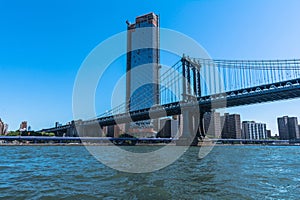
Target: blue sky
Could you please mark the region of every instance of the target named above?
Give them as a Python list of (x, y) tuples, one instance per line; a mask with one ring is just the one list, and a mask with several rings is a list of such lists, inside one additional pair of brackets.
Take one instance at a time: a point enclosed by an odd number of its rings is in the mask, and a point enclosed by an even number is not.
[[(36, 130), (47, 127), (53, 126), (55, 121), (66, 123), (72, 119), (72, 91), (77, 72), (81, 64), (90, 51), (102, 41), (113, 35), (126, 30), (125, 20), (134, 21), (136, 16), (153, 11), (160, 15), (161, 27), (172, 29), (183, 33), (193, 38), (206, 49), (212, 58), (221, 59), (277, 59), (300, 58), (300, 29), (299, 25), (300, 13), (300, 2), (296, 0), (255, 0), (247, 1), (225, 0), (171, 1), (160, 1), (156, 0), (148, 1), (133, 0), (129, 1), (49, 1), (28, 1), (2, 0), (0, 4), (0, 83), (1, 87), (0, 116), (9, 126), (10, 131), (17, 129), (21, 121), (26, 120), (32, 128)], [(276, 120), (277, 116), (290, 115), (300, 117), (299, 100), (287, 101), (234, 108), (226, 111), (241, 114), (242, 120), (254, 120), (267, 123), (267, 127), (272, 129), (273, 133), (277, 133), (277, 127)], [(105, 87), (99, 86), (100, 92), (97, 96), (97, 109), (99, 113), (109, 108), (112, 85), (125, 71), (125, 64), (116, 61), (115, 68), (107, 72), (107, 77), (115, 77), (106, 80)]]

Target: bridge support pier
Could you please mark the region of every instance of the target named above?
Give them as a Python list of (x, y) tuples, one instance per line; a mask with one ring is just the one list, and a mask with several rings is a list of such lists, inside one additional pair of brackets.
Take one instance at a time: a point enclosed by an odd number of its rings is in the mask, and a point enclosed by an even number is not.
[(66, 136), (72, 137), (76, 137), (78, 136), (78, 132), (76, 128), (79, 126), (79, 123), (74, 121), (71, 121), (71, 126), (67, 129), (66, 134)]
[[(178, 139), (177, 145), (190, 145), (194, 146), (198, 145), (199, 140), (204, 136), (203, 125), (203, 114), (201, 111), (199, 115), (200, 108), (198, 106), (192, 106), (188, 108), (184, 108), (181, 112), (182, 116), (181, 124), (182, 122), (182, 136)], [(186, 103), (188, 102), (192, 103), (193, 102), (197, 105), (197, 97), (201, 96), (201, 91), (200, 68), (201, 68), (200, 64), (192, 60), (187, 57), (183, 56), (181, 60), (182, 64), (182, 101)]]
[(181, 119), (182, 127), (182, 134), (178, 141), (177, 140), (176, 145), (181, 146), (197, 146), (200, 138), (201, 138), (200, 134), (201, 128), (199, 128), (202, 120), (201, 115), (199, 117), (199, 113), (194, 111), (195, 108), (191, 108), (189, 109), (184, 109), (182, 112), (182, 121)]

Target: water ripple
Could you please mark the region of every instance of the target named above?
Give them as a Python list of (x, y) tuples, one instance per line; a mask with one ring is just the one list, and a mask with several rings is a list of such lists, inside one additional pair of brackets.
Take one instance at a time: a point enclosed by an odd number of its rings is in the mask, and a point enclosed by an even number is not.
[[(166, 168), (152, 173), (140, 174), (132, 174), (121, 172), (111, 169), (100, 163), (82, 146), (0, 146), (0, 199), (119, 199), (297, 199), (300, 195), (300, 181), (299, 177), (300, 171), (300, 147), (246, 146), (225, 146), (215, 147), (209, 155), (202, 159), (197, 158), (199, 148), (193, 147), (174, 163)], [(157, 147), (137, 147), (122, 147), (131, 151), (140, 152), (151, 152)]]

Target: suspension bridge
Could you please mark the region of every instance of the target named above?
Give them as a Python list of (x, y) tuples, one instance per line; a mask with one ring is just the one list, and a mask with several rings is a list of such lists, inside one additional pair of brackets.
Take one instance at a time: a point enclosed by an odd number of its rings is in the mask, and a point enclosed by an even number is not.
[[(300, 59), (282, 60), (218, 60), (194, 58), (183, 56), (180, 60), (167, 70), (161, 72), (159, 79), (159, 89), (157, 94), (153, 94), (159, 96), (159, 104), (153, 106), (149, 108), (129, 107), (129, 102), (126, 102), (92, 119), (73, 121), (66, 125), (40, 130), (47, 132), (64, 133), (68, 135), (75, 135), (76, 132), (83, 132), (113, 125), (123, 123), (127, 123), (182, 114), (183, 118), (182, 138), (188, 138), (197, 136), (201, 138), (205, 137), (203, 126), (203, 116), (205, 112), (209, 112), (215, 109), (276, 101), (300, 97)], [(140, 104), (145, 104), (152, 99), (141, 94), (137, 99)], [(191, 132), (195, 132), (194, 136)]]

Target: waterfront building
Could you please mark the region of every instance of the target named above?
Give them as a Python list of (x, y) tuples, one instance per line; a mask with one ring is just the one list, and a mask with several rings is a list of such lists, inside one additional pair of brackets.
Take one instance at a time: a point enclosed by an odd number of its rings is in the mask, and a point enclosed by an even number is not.
[(20, 126), (19, 130), (22, 131), (27, 131), (27, 121), (22, 121), (20, 125)]
[[(148, 14), (136, 17), (135, 23), (129, 23), (127, 20), (127, 56), (126, 79), (126, 95), (127, 111), (132, 111), (151, 107), (154, 105), (159, 104), (159, 87), (158, 83), (159, 71), (159, 16), (153, 13), (148, 13)], [(146, 135), (141, 132), (152, 133), (158, 126), (158, 120), (147, 120), (140, 122), (131, 122), (127, 128), (128, 132), (136, 134), (140, 131), (142, 135)]]
[(271, 134), (271, 130), (266, 130), (267, 134), (267, 138), (271, 138), (272, 137)]
[(3, 132), (4, 135), (7, 135), (8, 131), (8, 124), (5, 123), (4, 125)]
[(169, 118), (163, 118), (165, 119), (160, 119), (160, 124), (159, 128), (160, 127), (159, 131), (157, 135), (157, 137), (162, 138), (170, 138), (171, 136), (171, 119)]
[(257, 123), (254, 121), (243, 121), (242, 124), (242, 138), (245, 139), (260, 140), (265, 139), (267, 138), (267, 134), (266, 125), (265, 123)]
[(111, 125), (107, 127), (107, 131), (106, 136), (109, 137), (114, 137), (114, 129), (115, 129), (114, 125)]
[(278, 125), (279, 137), (282, 140), (287, 140), (300, 139), (298, 123), (297, 117), (292, 117), (284, 116), (282, 117), (278, 117), (277, 120)]
[[(126, 101), (128, 104), (128, 110), (132, 111), (145, 108), (149, 108), (154, 105), (159, 103), (159, 98), (158, 94), (159, 88), (158, 82), (159, 64), (159, 16), (153, 13), (148, 14), (136, 17), (136, 21), (132, 24), (127, 21), (127, 53), (126, 86)], [(145, 99), (150, 99), (146, 102), (144, 102)]]
[(164, 138), (178, 138), (179, 122), (179, 120), (172, 118), (165, 118), (160, 120), (159, 132), (157, 133), (157, 137)]
[(215, 138), (220, 138), (221, 136), (221, 128), (220, 113), (216, 112), (208, 112), (204, 114), (204, 127), (205, 135)]
[(241, 139), (241, 124), (240, 115), (238, 114), (234, 114), (224, 113), (224, 116), (221, 116), (221, 127), (223, 127), (221, 134), (221, 137), (224, 139)]
[(8, 132), (8, 124), (4, 123), (1, 119), (0, 117), (0, 135), (6, 135)]
[(1, 119), (0, 117), (0, 135), (3, 135), (4, 133), (3, 128), (4, 130), (4, 124)]

